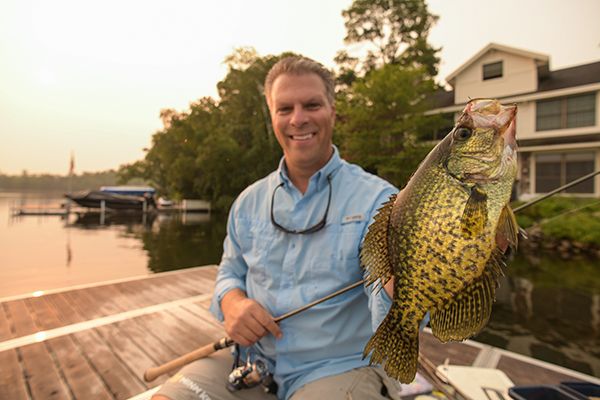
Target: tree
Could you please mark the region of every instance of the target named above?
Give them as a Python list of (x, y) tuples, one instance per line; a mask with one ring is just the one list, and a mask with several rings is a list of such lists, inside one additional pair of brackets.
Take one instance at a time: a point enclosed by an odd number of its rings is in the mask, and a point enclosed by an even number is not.
[(255, 50), (250, 48), (240, 48), (227, 58), (228, 72), (225, 78), (217, 84), (220, 99), (204, 98), (192, 104), (189, 111), (180, 113), (170, 109), (163, 110), (160, 115), (164, 128), (153, 135), (152, 144), (144, 159), (121, 169), (120, 174), (123, 178), (144, 177), (162, 193), (172, 198), (200, 198), (212, 201), (212, 208), (226, 210), (235, 197), (249, 184), (264, 176), (275, 168), (281, 156), (281, 151), (273, 135), (262, 85), (269, 69), (280, 57), (288, 55), (259, 57)]
[(340, 68), (341, 83), (347, 84), (354, 78), (364, 76), (371, 70), (390, 64), (397, 64), (408, 67), (424, 67), (427, 74), (431, 77), (436, 77), (439, 60), (436, 54), (439, 49), (432, 48), (427, 41), (429, 31), (439, 17), (429, 13), (425, 0), (354, 0), (350, 7), (342, 12), (347, 33), (344, 39), (345, 43), (358, 45), (367, 53), (361, 58), (351, 55), (346, 49), (337, 53), (336, 61)]
[(432, 147), (432, 143), (419, 141), (414, 133), (424, 129), (430, 129), (433, 122), (431, 117), (427, 117), (422, 113), (428, 108), (427, 97), (436, 88), (433, 79), (423, 72), (423, 68), (406, 67), (396, 64), (390, 64), (371, 71), (366, 77), (355, 80), (349, 88), (338, 95), (337, 107), (338, 115), (336, 142), (340, 145), (344, 157), (385, 178), (399, 187), (404, 185), (420, 161)]

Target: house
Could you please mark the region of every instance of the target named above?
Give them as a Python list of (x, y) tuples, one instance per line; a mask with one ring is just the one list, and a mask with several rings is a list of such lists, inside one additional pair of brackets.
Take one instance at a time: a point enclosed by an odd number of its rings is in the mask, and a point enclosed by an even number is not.
[[(490, 43), (445, 79), (454, 90), (437, 93), (434, 99), (434, 108), (428, 114), (453, 113), (456, 117), (470, 98), (497, 98), (503, 103), (518, 103), (517, 136), (519, 148), (519, 173), (515, 189), (517, 197), (524, 200), (549, 191), (586, 174), (600, 169), (600, 61), (557, 70), (550, 70), (550, 56), (494, 43)], [(591, 196), (600, 197), (600, 176), (566, 190), (571, 194), (579, 196)]]

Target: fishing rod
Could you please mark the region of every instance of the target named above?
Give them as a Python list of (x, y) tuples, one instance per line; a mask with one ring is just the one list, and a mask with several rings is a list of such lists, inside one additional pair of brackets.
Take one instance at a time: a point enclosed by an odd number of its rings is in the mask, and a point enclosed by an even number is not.
[(513, 212), (517, 213), (523, 209), (533, 205), (541, 201), (558, 193), (578, 184), (587, 180), (599, 174), (600, 174), (600, 170), (593, 172), (579, 178), (571, 182), (549, 192), (529, 202), (515, 208)]
[[(146, 370), (143, 377), (146, 382), (151, 382), (159, 376), (179, 368), (187, 364), (205, 357), (219, 350), (232, 346), (235, 342), (230, 337), (223, 337), (223, 338), (195, 350), (157, 367), (153, 367)], [(273, 321), (277, 323), (295, 315), (323, 302), (347, 292), (365, 283), (364, 278), (331, 294), (291, 311), (276, 318)], [(560, 192), (600, 174), (600, 169), (575, 180), (539, 197), (513, 209), (516, 213), (556, 194)]]
[[(160, 366), (147, 369), (144, 374), (143, 377), (146, 382), (151, 382), (159, 376), (163, 374), (179, 368), (191, 362), (205, 357), (219, 350), (232, 346), (236, 343), (230, 337), (223, 337), (223, 338), (195, 350)], [(365, 280), (360, 280), (333, 293), (282, 315), (274, 319), (275, 324), (280, 322), (323, 302), (347, 292), (363, 284)]]

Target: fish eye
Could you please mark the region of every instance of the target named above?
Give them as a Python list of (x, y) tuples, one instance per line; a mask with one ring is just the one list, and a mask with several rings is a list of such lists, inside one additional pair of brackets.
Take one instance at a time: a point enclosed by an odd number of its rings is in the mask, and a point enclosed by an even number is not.
[(460, 140), (465, 140), (471, 137), (472, 133), (472, 129), (465, 127), (458, 127), (455, 131), (453, 135), (455, 139)]

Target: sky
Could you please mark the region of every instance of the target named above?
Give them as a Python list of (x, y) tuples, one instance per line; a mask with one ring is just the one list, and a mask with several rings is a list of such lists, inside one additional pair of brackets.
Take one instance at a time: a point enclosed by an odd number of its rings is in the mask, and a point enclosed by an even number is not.
[[(185, 112), (191, 103), (204, 96), (217, 97), (216, 85), (228, 72), (222, 61), (238, 47), (254, 47), (261, 56), (291, 51), (313, 58), (333, 69), (335, 52), (346, 47), (343, 41), (345, 33), (341, 11), (349, 7), (352, 0), (223, 0), (219, 1), (185, 0), (158, 1), (154, 0), (1, 0), (0, 24), (0, 174), (38, 173), (67, 174), (72, 154), (76, 173), (106, 170), (142, 159), (154, 133), (162, 128), (159, 112), (166, 107)], [(440, 82), (490, 42), (549, 55), (551, 70), (600, 60), (600, 0), (428, 0), (430, 12), (440, 17), (428, 40), (441, 49)]]

